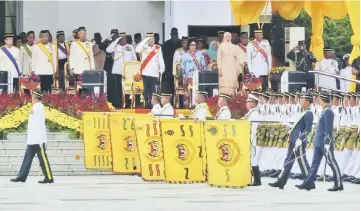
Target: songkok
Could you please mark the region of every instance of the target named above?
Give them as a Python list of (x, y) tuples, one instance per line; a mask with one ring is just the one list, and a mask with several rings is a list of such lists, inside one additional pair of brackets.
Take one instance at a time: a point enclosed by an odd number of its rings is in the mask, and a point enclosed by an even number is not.
[(99, 32), (95, 32), (97, 33), (94, 33), (94, 37), (98, 37), (99, 36), (100, 38), (101, 34)]
[(248, 33), (246, 32), (241, 32), (240, 36), (243, 37), (248, 37)]
[(154, 33), (152, 32), (148, 32), (146, 35), (146, 37), (154, 37)]
[(78, 32), (82, 31), (86, 31), (86, 28), (84, 27), (79, 27), (78, 30)]
[(327, 46), (329, 47), (325, 47), (323, 50), (324, 52), (333, 51), (334, 51), (334, 48), (332, 46)]
[(305, 42), (304, 40), (300, 40), (299, 42), (298, 40), (298, 45), (302, 45), (306, 43)]
[(183, 35), (181, 39), (185, 41), (188, 40), (188, 37), (184, 36)]
[(224, 34), (226, 32), (222, 31), (218, 31), (218, 34)]
[(33, 95), (38, 96), (36, 97), (42, 98), (43, 96), (43, 92), (40, 90), (35, 90), (34, 92), (33, 90)]
[(263, 91), (262, 96), (266, 98), (270, 98), (271, 97), (270, 93), (266, 92), (264, 92)]
[(42, 30), (41, 29), (40, 34), (44, 34), (48, 33), (48, 30)]
[(161, 98), (161, 95), (157, 93), (153, 93), (152, 96), (154, 96), (158, 98)]
[(294, 93), (288, 93), (289, 97), (295, 97), (297, 95)]
[(71, 32), (74, 33), (76, 33), (80, 30), (76, 29), (75, 29)]
[(111, 32), (111, 34), (117, 34), (118, 33), (118, 29), (112, 29)]
[(338, 92), (333, 92), (335, 93), (332, 93), (333, 98), (334, 97), (343, 98), (342, 94)]
[(357, 94), (355, 92), (352, 92), (350, 93), (351, 97), (355, 97), (353, 98), (357, 97)]
[(9, 38), (14, 38), (14, 34), (10, 33), (8, 33), (4, 35), (4, 39)]
[(65, 35), (64, 31), (57, 31), (56, 34), (59, 35)]
[(351, 93), (344, 93), (344, 96), (347, 97), (351, 97)]
[(163, 93), (162, 92), (161, 97), (171, 97), (172, 95), (173, 94)]
[(258, 98), (254, 95), (253, 94), (249, 94), (248, 96), (248, 100), (247, 98), (246, 102), (253, 102), (251, 101), (255, 102), (259, 102), (259, 98)]
[(321, 99), (330, 100), (331, 99), (331, 95), (327, 92), (321, 92), (320, 94), (319, 92), (319, 96)]
[(202, 95), (206, 97), (208, 96), (208, 93), (204, 91), (197, 91), (198, 96), (199, 95)]
[(228, 100), (232, 99), (231, 98), (231, 96), (227, 94), (222, 93), (218, 95), (220, 96), (218, 97), (222, 97), (227, 99)]
[(289, 97), (290, 96), (289, 93), (285, 92), (283, 93), (279, 93), (280, 95), (279, 96)]
[(141, 34), (140, 33), (136, 33), (135, 32), (134, 37), (141, 37)]

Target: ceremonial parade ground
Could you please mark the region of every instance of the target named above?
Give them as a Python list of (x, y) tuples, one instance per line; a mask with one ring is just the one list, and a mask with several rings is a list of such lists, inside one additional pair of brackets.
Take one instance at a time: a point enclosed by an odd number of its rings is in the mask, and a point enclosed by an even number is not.
[(9, 183), (10, 177), (0, 177), (0, 210), (22, 211), (23, 210), (30, 211), (34, 210), (39, 211), (91, 211), (95, 210), (108, 211), (128, 210), (133, 211), (217, 211), (225, 210), (230, 211), (240, 211), (244, 210), (259, 211), (265, 210), (270, 211), (299, 211), (303, 210), (312, 211), (337, 210), (349, 211), (360, 210), (360, 195), (359, 186), (346, 183), (344, 191), (335, 193), (326, 191), (333, 183), (316, 183), (317, 189), (309, 192), (299, 190), (293, 186), (302, 182), (298, 180), (290, 180), (283, 191), (269, 187), (267, 183), (274, 180), (263, 178), (264, 185), (259, 187), (252, 187), (240, 189), (212, 188), (205, 184), (172, 184), (149, 182), (143, 182), (139, 176), (124, 176), (114, 175), (112, 176), (78, 176), (56, 177), (55, 184), (40, 185), (36, 182), (43, 177), (30, 177), (26, 183)]

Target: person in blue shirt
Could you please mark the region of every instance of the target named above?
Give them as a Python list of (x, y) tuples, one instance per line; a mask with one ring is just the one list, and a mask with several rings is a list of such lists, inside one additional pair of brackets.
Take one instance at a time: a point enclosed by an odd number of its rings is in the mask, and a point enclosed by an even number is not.
[(319, 104), (323, 107), (322, 113), (317, 125), (316, 129), (316, 133), (314, 143), (314, 151), (312, 163), (311, 167), (307, 176), (303, 183), (300, 185), (296, 185), (297, 188), (302, 189), (308, 190), (315, 189), (315, 182), (318, 170), (322, 157), (325, 156), (326, 162), (330, 167), (333, 173), (334, 177), (334, 186), (327, 191), (340, 191), (344, 189), (342, 184), (340, 170), (336, 160), (335, 161), (334, 152), (333, 127), (334, 119), (334, 114), (329, 104), (330, 102), (331, 96), (328, 92), (323, 92), (319, 94), (318, 100)]
[(274, 187), (278, 187), (279, 189), (283, 189), (290, 175), (294, 162), (297, 160), (300, 167), (302, 173), (305, 178), (310, 168), (310, 167), (306, 157), (307, 137), (310, 133), (312, 129), (313, 120), (314, 116), (310, 109), (310, 105), (312, 104), (313, 100), (313, 96), (310, 94), (305, 94), (301, 96), (301, 106), (303, 110), (299, 117), (297, 121), (295, 121), (290, 132), (290, 142), (287, 155), (284, 164), (284, 168), (281, 172), (277, 181), (273, 183), (269, 183), (269, 186)]

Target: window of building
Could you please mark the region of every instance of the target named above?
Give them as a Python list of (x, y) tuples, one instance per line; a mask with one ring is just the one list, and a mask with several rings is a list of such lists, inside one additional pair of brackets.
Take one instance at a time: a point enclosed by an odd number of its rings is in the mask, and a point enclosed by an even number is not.
[(5, 26), (4, 33), (12, 33), (16, 34), (16, 28), (17, 18), (16, 13), (17, 15), (17, 1), (13, 1), (8, 0), (4, 1), (4, 7), (5, 13), (4, 11), (5, 17)]

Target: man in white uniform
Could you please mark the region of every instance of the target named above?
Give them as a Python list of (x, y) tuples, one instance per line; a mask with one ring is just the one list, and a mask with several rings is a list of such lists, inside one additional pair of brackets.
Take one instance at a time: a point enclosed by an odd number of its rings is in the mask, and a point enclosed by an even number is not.
[[(124, 63), (129, 62), (133, 60), (137, 60), (133, 45), (129, 44), (127, 44), (126, 39), (126, 33), (124, 32), (125, 33), (120, 33), (118, 38), (114, 41), (106, 48), (106, 52), (109, 53), (113, 53), (113, 57), (114, 61), (112, 69), (112, 74), (114, 83), (113, 84), (113, 92), (112, 105), (117, 108), (121, 108), (123, 104), (122, 99), (122, 76), (126, 77), (123, 72), (122, 68)], [(132, 76), (127, 76), (130, 77)]]
[(162, 115), (161, 118), (173, 118), (174, 114), (174, 110), (171, 104), (170, 103), (172, 95), (173, 94), (163, 93), (161, 95), (161, 103), (163, 107), (162, 108), (159, 114)]
[(93, 52), (93, 43), (89, 41), (86, 40), (86, 30), (83, 26), (78, 29), (77, 35), (79, 39), (77, 40), (72, 41), (70, 48), (70, 57), (69, 61), (70, 65), (70, 71), (72, 76), (73, 74), (73, 78), (78, 78), (80, 74), (81, 74), (86, 70), (94, 70), (95, 68)]
[(162, 109), (161, 104), (160, 106), (161, 95), (157, 94), (158, 93), (153, 93), (152, 97), (152, 101), (151, 102), (153, 106), (152, 111), (151, 109), (151, 114), (160, 114), (160, 113)]
[(254, 74), (257, 77), (261, 77), (263, 80), (262, 86), (262, 90), (264, 91), (268, 90), (268, 74), (272, 67), (272, 60), (271, 49), (270, 45), (268, 41), (263, 39), (263, 33), (261, 29), (259, 30), (255, 30), (254, 32), (255, 36), (254, 40), (248, 43), (247, 48), (247, 62), (249, 70), (249, 72)]
[[(18, 88), (17, 82), (18, 82), (17, 78), (21, 75), (22, 72), (20, 62), (20, 56), (19, 49), (14, 46), (13, 45), (14, 34), (5, 34), (4, 39), (5, 44), (4, 46), (0, 48), (0, 70), (4, 70), (8, 72), (8, 82), (7, 93), (11, 93)], [(1, 91), (5, 91), (7, 90), (3, 90)]]
[[(319, 71), (334, 75), (339, 75), (339, 73), (338, 64), (336, 60), (332, 59), (332, 54), (334, 50), (334, 49), (330, 47), (327, 47), (323, 49), (324, 53), (324, 58), (320, 61), (317, 62), (315, 66), (315, 71)], [(336, 90), (337, 89), (336, 82), (336, 78), (330, 76), (320, 75), (316, 74), (315, 77), (316, 85), (320, 86), (321, 90), (325, 90), (330, 89)]]
[(48, 36), (49, 36), (46, 30), (42, 30), (40, 33), (40, 42), (39, 42), (34, 46), (33, 51), (32, 60), (31, 65), (32, 63), (32, 69), (39, 77), (41, 82), (40, 86), (42, 91), (48, 93), (51, 91), (51, 87), (53, 83), (53, 78), (57, 65), (57, 61), (55, 49), (55, 46), (49, 43), (48, 40)]
[(220, 109), (217, 114), (216, 113), (215, 119), (220, 120), (230, 120), (231, 118), (231, 112), (228, 106), (228, 103), (231, 98), (231, 96), (226, 94), (222, 94), (222, 92), (219, 96), (218, 103), (218, 105)]
[(141, 67), (140, 71), (142, 76), (144, 88), (144, 98), (146, 107), (148, 108), (152, 107), (150, 102), (152, 93), (155, 93), (157, 88), (157, 84), (161, 75), (164, 71), (165, 66), (164, 63), (161, 46), (155, 44), (154, 37), (154, 33), (147, 33), (146, 38), (139, 43), (135, 49), (135, 51), (141, 55)]
[(40, 90), (34, 90), (32, 98), (33, 107), (29, 117), (28, 123), (27, 134), (27, 146), (23, 162), (18, 175), (15, 179), (9, 180), (12, 182), (25, 182), (27, 179), (35, 153), (37, 156), (45, 179), (38, 182), (43, 184), (46, 183), (52, 183), (54, 182), (48, 158), (47, 159), (46, 148), (47, 139), (46, 137), (45, 114), (45, 110), (43, 105), (41, 102), (43, 94)]
[(209, 112), (207, 102), (208, 94), (207, 92), (197, 91), (196, 103), (197, 103), (196, 107), (193, 109), (189, 118), (192, 118), (198, 120), (206, 120), (206, 118)]
[(32, 70), (31, 68), (32, 52), (33, 46), (34, 48), (35, 35), (34, 31), (31, 31), (27, 32), (27, 43), (21, 46), (20, 49), (20, 61), (22, 68), (22, 75), (27, 75), (27, 76), (31, 75)]

